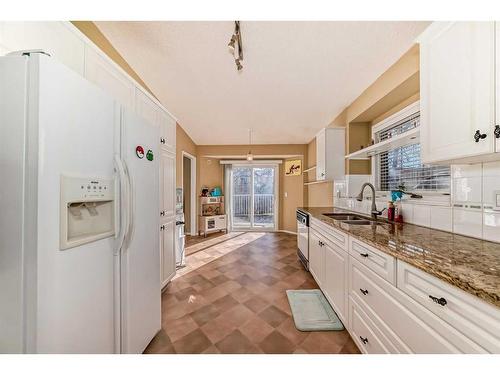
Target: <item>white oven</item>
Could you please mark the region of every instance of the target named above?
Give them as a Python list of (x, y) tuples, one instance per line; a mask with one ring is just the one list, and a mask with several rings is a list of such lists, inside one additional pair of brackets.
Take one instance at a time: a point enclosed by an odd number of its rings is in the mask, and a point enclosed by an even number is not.
[(299, 259), (303, 265), (306, 270), (308, 270), (309, 246), (309, 240), (308, 242), (309, 234), (309, 215), (301, 210), (296, 210), (297, 224), (297, 243), (298, 249), (297, 251)]

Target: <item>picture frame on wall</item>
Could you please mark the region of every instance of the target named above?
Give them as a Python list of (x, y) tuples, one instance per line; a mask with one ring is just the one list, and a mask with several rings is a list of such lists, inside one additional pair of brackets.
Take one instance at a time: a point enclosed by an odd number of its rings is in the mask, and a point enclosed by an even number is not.
[(294, 159), (292, 160), (286, 160), (285, 163), (285, 176), (297, 176), (301, 175), (302, 171), (302, 160), (300, 159)]

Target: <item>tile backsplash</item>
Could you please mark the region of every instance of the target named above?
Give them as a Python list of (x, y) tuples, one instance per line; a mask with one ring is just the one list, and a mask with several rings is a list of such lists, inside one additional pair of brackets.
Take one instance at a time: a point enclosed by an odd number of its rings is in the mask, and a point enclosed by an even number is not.
[[(430, 196), (418, 201), (414, 199), (403, 199), (402, 204), (404, 221), (409, 223), (484, 239), (491, 241), (500, 242), (500, 162), (492, 162), (467, 165), (452, 165), (452, 183), (451, 196)], [(334, 181), (334, 205), (340, 208), (344, 208), (358, 212), (369, 214), (371, 205), (371, 194), (367, 188), (363, 202), (359, 202), (354, 198), (359, 192), (362, 183), (368, 181), (373, 182), (370, 175), (349, 175), (343, 181)], [(376, 202), (378, 210), (386, 207), (389, 197), (377, 193)], [(385, 210), (383, 216), (388, 215)]]

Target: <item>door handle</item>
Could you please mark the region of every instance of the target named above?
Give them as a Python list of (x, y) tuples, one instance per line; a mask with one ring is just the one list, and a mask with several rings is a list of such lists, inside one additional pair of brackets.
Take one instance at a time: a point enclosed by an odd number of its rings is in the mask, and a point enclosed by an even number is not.
[(367, 258), (369, 255), (368, 253), (360, 253), (360, 256)]
[(447, 300), (446, 299), (442, 297), (440, 298), (430, 295), (429, 294), (429, 298), (434, 302), (442, 306), (445, 306), (447, 304)]
[(359, 336), (360, 339), (365, 346), (368, 342), (368, 339), (361, 336)]

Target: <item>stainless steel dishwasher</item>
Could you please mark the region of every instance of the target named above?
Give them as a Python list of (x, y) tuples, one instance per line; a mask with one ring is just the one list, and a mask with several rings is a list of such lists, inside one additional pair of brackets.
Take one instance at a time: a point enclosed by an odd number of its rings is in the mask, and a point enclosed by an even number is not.
[(307, 213), (300, 210), (296, 210), (297, 224), (297, 244), (298, 248), (297, 252), (299, 259), (303, 265), (306, 270), (309, 270), (309, 216)]

